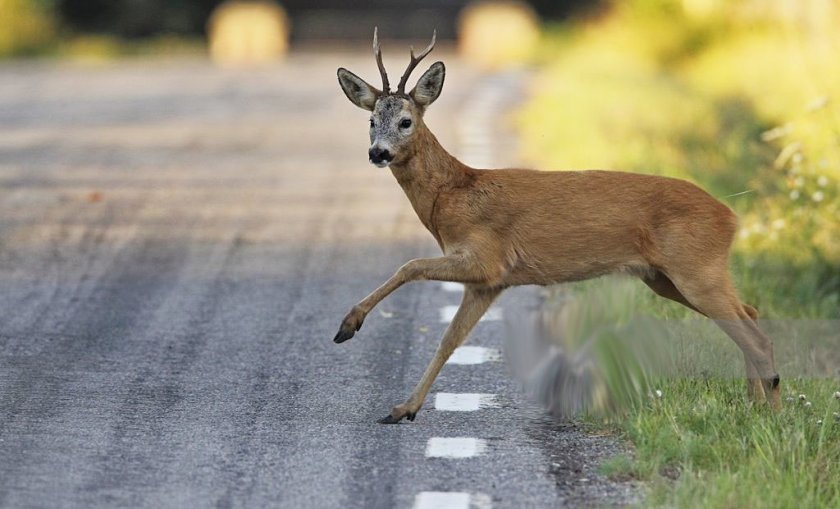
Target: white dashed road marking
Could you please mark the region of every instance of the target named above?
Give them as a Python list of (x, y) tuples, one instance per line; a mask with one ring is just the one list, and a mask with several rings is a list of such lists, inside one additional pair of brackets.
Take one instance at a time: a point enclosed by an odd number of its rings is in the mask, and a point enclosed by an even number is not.
[(429, 439), (426, 449), (426, 456), (432, 458), (439, 458), (458, 459), (471, 458), (480, 455), (486, 451), (486, 442), (480, 439), (468, 437), (434, 437)]
[(481, 493), (451, 492), (445, 492), (430, 491), (419, 493), (415, 498), (414, 509), (490, 509), (492, 506), (492, 500), (488, 495)]
[(452, 282), (442, 282), (441, 286), (444, 291), (451, 292), (463, 292), (464, 285), (460, 283)]
[[(440, 314), (440, 323), (450, 323), (454, 317), (458, 309), (459, 305), (448, 305), (443, 307), (439, 310)], [(502, 319), (502, 312), (500, 308), (492, 307), (481, 317), (480, 321), (497, 321)]]
[(488, 348), (477, 346), (461, 346), (455, 350), (446, 363), (449, 364), (472, 365), (488, 362), (493, 362), (501, 360), (501, 353), (498, 349)]
[(469, 493), (459, 492), (421, 492), (415, 497), (414, 509), (469, 509), (471, 497)]
[(435, 409), (441, 411), (476, 411), (482, 408), (489, 408), (498, 407), (495, 394), (463, 393), (437, 393), (435, 396), (434, 405)]
[[(497, 161), (497, 150), (506, 150), (507, 145), (497, 143), (494, 127), (499, 114), (505, 107), (506, 98), (516, 89), (519, 79), (514, 75), (488, 81), (479, 88), (462, 110), (462, 120), (456, 127), (460, 143), (459, 155), (463, 162), (474, 167), (493, 167)], [(415, 498), (414, 509), (489, 509), (492, 505), (490, 496), (478, 493), (433, 491), (419, 492)], [(427, 443), (426, 456), (430, 458), (469, 458), (481, 455), (486, 451), (486, 441), (477, 438), (461, 437), (432, 437)], [(476, 393), (436, 393), (434, 403), (435, 409), (441, 411), (476, 411), (482, 408), (498, 407), (495, 395)], [(462, 346), (454, 351), (446, 364), (474, 365), (501, 360), (500, 350), (476, 346)], [(459, 306), (451, 305), (440, 308), (440, 323), (451, 323)], [(496, 321), (502, 319), (502, 309), (493, 307), (489, 309), (479, 321)], [(442, 282), (443, 291), (454, 293), (464, 292), (464, 285), (451, 282)]]

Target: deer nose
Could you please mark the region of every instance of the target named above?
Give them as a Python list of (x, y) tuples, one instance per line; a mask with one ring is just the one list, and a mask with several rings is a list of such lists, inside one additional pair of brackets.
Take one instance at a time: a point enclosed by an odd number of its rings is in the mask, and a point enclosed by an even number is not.
[(390, 162), (393, 158), (392, 154), (386, 149), (383, 149), (376, 147), (369, 149), (369, 158), (372, 163), (377, 164), (384, 162)]

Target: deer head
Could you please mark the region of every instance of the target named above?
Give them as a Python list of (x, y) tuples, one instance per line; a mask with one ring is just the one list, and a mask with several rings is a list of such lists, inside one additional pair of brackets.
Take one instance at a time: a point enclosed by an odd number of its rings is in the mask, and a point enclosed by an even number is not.
[(387, 74), (383, 64), (378, 39), (378, 30), (374, 29), (373, 50), (382, 80), (383, 88), (379, 90), (344, 68), (339, 68), (337, 73), (340, 86), (350, 101), (360, 108), (373, 112), (370, 118), (370, 138), (371, 144), (368, 152), (370, 162), (379, 167), (383, 167), (407, 159), (411, 153), (409, 148), (416, 133), (423, 125), (423, 114), (426, 108), (438, 98), (442, 89), (445, 75), (445, 68), (443, 63), (439, 61), (433, 64), (420, 78), (412, 91), (406, 94), (405, 89), (410, 74), (422, 59), (432, 51), (436, 40), (436, 32), (434, 32), (430, 44), (416, 57), (412, 46), (410, 53), (410, 62), (400, 81), (396, 92), (391, 91)]

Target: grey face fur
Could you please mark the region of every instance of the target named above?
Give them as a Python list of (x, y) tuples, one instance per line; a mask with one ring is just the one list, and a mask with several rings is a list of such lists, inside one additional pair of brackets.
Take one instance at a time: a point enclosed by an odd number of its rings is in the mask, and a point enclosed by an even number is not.
[(370, 137), (369, 158), (372, 163), (381, 168), (402, 160), (406, 157), (407, 147), (416, 131), (416, 127), (422, 123), (422, 117), (426, 107), (436, 100), (442, 89), (445, 73), (445, 68), (443, 62), (436, 62), (422, 75), (414, 89), (409, 94), (384, 94), (354, 74), (342, 68), (338, 69), (338, 77), (341, 87), (348, 99), (359, 107), (372, 112), (370, 119)]
[(415, 130), (415, 126), (418, 119), (413, 110), (410, 100), (396, 95), (388, 95), (380, 98), (376, 103), (370, 119), (370, 140), (369, 157), (371, 162), (378, 167), (382, 168), (391, 163), (397, 155), (402, 153), (402, 148), (411, 137)]

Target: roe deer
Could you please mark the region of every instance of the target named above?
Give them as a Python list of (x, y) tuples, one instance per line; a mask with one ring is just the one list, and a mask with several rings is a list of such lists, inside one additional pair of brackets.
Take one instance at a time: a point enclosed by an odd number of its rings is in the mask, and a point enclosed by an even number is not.
[(417, 57), (411, 49), (409, 64), (395, 92), (391, 92), (375, 29), (372, 45), (384, 88), (380, 91), (342, 67), (336, 72), (342, 90), (355, 106), (371, 111), (369, 160), (378, 167), (389, 166), (423, 224), (442, 248), (443, 257), (411, 260), (347, 313), (334, 340), (338, 344), (352, 338), (371, 309), (403, 283), (421, 280), (451, 281), (465, 284), (463, 299), (432, 360), (410, 397), (378, 422), (388, 424), (414, 419), (440, 369), (496, 298), (506, 288), (517, 285), (541, 285), (582, 280), (616, 272), (628, 272), (641, 278), (654, 292), (710, 317), (731, 337), (744, 354), (750, 399), (780, 408), (779, 375), (775, 372), (772, 341), (757, 327), (757, 310), (739, 300), (728, 273), (728, 254), (738, 221), (732, 210), (690, 182), (671, 178), (601, 170), (550, 172), (521, 169), (483, 170), (468, 167), (446, 151), (424, 123), (424, 112), (440, 95), (446, 71), (443, 62), (435, 62), (420, 78), (412, 91), (404, 91), (411, 71), (434, 47), (436, 37)]

